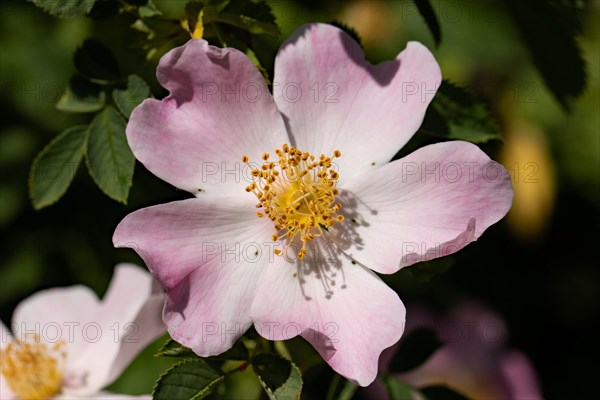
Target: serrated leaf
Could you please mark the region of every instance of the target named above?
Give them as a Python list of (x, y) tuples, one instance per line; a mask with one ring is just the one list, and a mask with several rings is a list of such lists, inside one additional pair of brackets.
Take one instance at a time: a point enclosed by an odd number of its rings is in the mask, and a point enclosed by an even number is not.
[(292, 362), (273, 354), (258, 354), (252, 361), (253, 368), (258, 377), (260, 382), (268, 396), (272, 400), (299, 400), (302, 387), (302, 379), (300, 371)]
[(108, 47), (98, 40), (89, 38), (84, 41), (82, 45), (76, 51), (74, 55), (74, 64), (79, 73), (93, 82), (101, 84), (112, 84), (120, 81), (120, 69), (117, 60), (112, 52)]
[(339, 28), (349, 35), (351, 37), (362, 47), (363, 47), (362, 40), (356, 29), (352, 27), (347, 24), (340, 21), (334, 19), (330, 23), (330, 24)]
[(390, 400), (416, 400), (413, 389), (407, 384), (391, 376), (387, 376), (383, 378), (383, 382), (389, 394)]
[(468, 400), (468, 398), (461, 394), (445, 386), (431, 386), (420, 390), (426, 400)]
[(484, 143), (492, 140), (501, 139), (496, 123), (489, 112), (485, 104), (479, 101), (466, 90), (444, 80), (432, 102), (419, 132), (426, 134), (454, 140), (463, 140), (475, 143)]
[(56, 137), (37, 155), (32, 164), (29, 176), (29, 194), (35, 209), (40, 209), (56, 202), (64, 195), (72, 181), (84, 154), (87, 130), (87, 126), (75, 126), (64, 131)]
[(113, 100), (118, 109), (127, 118), (129, 118), (131, 113), (134, 108), (151, 95), (150, 88), (148, 85), (143, 79), (136, 75), (129, 75), (127, 81), (127, 88), (123, 90), (119, 89), (114, 89), (112, 93)]
[(512, 0), (505, 0), (508, 11), (514, 20), (538, 70), (547, 86), (563, 107), (568, 110), (570, 101), (583, 93), (587, 82), (586, 66), (581, 49), (576, 40), (576, 36), (579, 32), (580, 24), (573, 10), (573, 6), (562, 0), (532, 1)]
[(434, 39), (436, 46), (439, 46), (441, 39), (441, 29), (433, 8), (429, 0), (414, 0), (415, 4), (421, 15), (425, 21)]
[(210, 394), (214, 389), (224, 378), (224, 374), (214, 369), (201, 359), (192, 359), (184, 360), (178, 363), (165, 372), (157, 381), (153, 390), (153, 400), (197, 400), (202, 399)]
[(205, 17), (205, 23), (216, 22), (224, 23), (247, 31), (253, 34), (264, 34), (276, 37), (280, 36), (280, 30), (275, 21), (275, 17), (270, 6), (264, 1), (239, 0), (234, 2), (229, 2), (223, 9), (216, 12), (206, 12)]
[(434, 330), (427, 328), (419, 328), (412, 331), (402, 338), (401, 342), (390, 363), (388, 371), (396, 373), (409, 371), (417, 367), (423, 363), (437, 350), (443, 345)]
[(52, 15), (63, 18), (70, 18), (83, 16), (91, 10), (96, 0), (29, 0), (37, 6), (41, 8), (46, 12)]
[(104, 107), (106, 100), (106, 93), (97, 85), (87, 81), (79, 75), (76, 75), (71, 78), (69, 86), (66, 88), (64, 93), (56, 104), (56, 108), (64, 112), (77, 113), (85, 113), (98, 111)]
[(114, 107), (108, 106), (94, 118), (88, 128), (88, 136), (86, 158), (89, 172), (96, 183), (107, 196), (122, 203), (126, 203), (128, 196), (134, 168), (135, 158), (128, 145), (125, 133), (126, 121)]
[(155, 357), (162, 356), (182, 358), (192, 358), (197, 357), (195, 353), (190, 349), (169, 338), (163, 345), (154, 355)]

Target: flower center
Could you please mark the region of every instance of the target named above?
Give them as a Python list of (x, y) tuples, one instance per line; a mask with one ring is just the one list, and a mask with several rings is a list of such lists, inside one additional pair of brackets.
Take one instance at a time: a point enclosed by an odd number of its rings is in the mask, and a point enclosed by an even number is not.
[[(260, 202), (255, 207), (263, 209), (255, 214), (259, 217), (267, 217), (274, 222), (276, 233), (272, 237), (273, 241), (287, 238), (286, 251), (297, 236), (301, 242), (301, 247), (297, 254), (299, 259), (303, 259), (307, 253), (306, 244), (318, 236), (324, 235), (337, 222), (342, 222), (345, 216), (338, 214), (341, 204), (335, 202), (335, 198), (338, 193), (336, 186), (339, 175), (332, 167), (332, 159), (341, 156), (340, 150), (335, 150), (331, 158), (322, 154), (317, 160), (315, 156), (284, 144), (281, 149), (274, 150), (279, 162), (269, 161), (270, 153), (264, 153), (262, 157), (263, 163), (257, 168), (250, 167), (248, 156), (243, 156), (242, 161), (249, 165), (253, 182), (245, 188), (247, 192), (253, 192)], [(283, 251), (275, 249), (275, 254), (280, 255)]]
[(50, 398), (60, 392), (64, 370), (64, 363), (66, 355), (62, 341), (49, 346), (41, 342), (37, 336), (33, 343), (22, 342), (15, 340), (7, 344), (6, 348), (2, 350), (2, 361), (0, 370), (10, 388), (19, 399), (38, 400)]

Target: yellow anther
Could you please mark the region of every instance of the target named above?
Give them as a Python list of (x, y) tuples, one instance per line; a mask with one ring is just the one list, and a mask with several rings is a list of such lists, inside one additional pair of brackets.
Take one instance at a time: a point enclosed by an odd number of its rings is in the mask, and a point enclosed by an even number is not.
[(22, 342), (15, 340), (7, 344), (2, 351), (2, 361), (0, 365), (0, 371), (6, 381), (7, 385), (15, 395), (17, 399), (25, 399), (38, 400), (52, 398), (60, 392), (63, 378), (66, 355), (63, 342), (58, 342), (51, 346), (44, 344), (37, 336), (33, 342)]
[(250, 158), (246, 155), (242, 156), (242, 162), (244, 163), (248, 163), (249, 159)]
[[(253, 183), (245, 189), (255, 194), (259, 201), (258, 208), (263, 208), (264, 214), (257, 211), (257, 216), (261, 217), (267, 214), (269, 219), (273, 221), (276, 233), (272, 235), (273, 241), (284, 239), (288, 248), (297, 237), (302, 243), (302, 247), (297, 256), (302, 260), (307, 253), (306, 242), (328, 233), (327, 228), (344, 220), (343, 216), (337, 214), (342, 206), (334, 201), (338, 191), (336, 186), (339, 175), (337, 171), (330, 168), (332, 159), (341, 156), (341, 151), (335, 150), (331, 158), (321, 154), (316, 162), (314, 155), (285, 144), (279, 149), (275, 149), (274, 153), (278, 158), (277, 162), (269, 161), (269, 153), (264, 153), (262, 157), (263, 163), (260, 167), (251, 169)], [(241, 159), (247, 163), (249, 159), (245, 156)]]

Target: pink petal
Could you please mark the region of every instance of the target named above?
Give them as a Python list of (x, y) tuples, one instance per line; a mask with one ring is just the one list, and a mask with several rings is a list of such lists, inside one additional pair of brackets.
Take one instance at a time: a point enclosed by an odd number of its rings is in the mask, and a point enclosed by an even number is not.
[(191, 348), (201, 356), (215, 355), (227, 350), (251, 324), (249, 309), (255, 290), (255, 286), (267, 263), (274, 258), (273, 249), (264, 244), (270, 242), (274, 229), (270, 220), (256, 218), (253, 197), (245, 193), (248, 197), (202, 197), (142, 209), (127, 216), (117, 227), (114, 237), (115, 245), (135, 248), (167, 292), (164, 314), (164, 320), (172, 337), (179, 342)]
[(282, 119), (261, 74), (247, 56), (233, 48), (222, 49), (208, 45), (206, 41), (192, 39), (184, 45), (174, 49), (161, 58), (157, 73), (158, 80), (171, 94), (163, 100), (148, 99), (134, 110), (126, 130), (129, 144), (138, 160), (157, 176), (177, 187), (193, 193), (198, 193), (199, 189), (212, 193), (227, 191), (241, 194), (250, 175), (246, 167), (241, 161), (242, 155), (248, 155), (251, 161), (259, 161), (263, 152), (270, 152), (289, 141)]
[(504, 349), (507, 338), (507, 329), (501, 318), (476, 302), (467, 302), (455, 308), (449, 316), (438, 322), (432, 321), (427, 318), (418, 318), (418, 321), (410, 321), (416, 317), (409, 306), (409, 323), (414, 322), (414, 326), (428, 326), (437, 330), (438, 335), (445, 345), (433, 354), (424, 364), (406, 373), (396, 375), (401, 379), (416, 387), (423, 387), (433, 385), (446, 385), (470, 398), (520, 400), (536, 400), (541, 398), (534, 371), (526, 357), (518, 351)]
[(133, 329), (131, 328), (125, 332), (118, 355), (113, 364), (107, 382), (111, 383), (118, 378), (125, 369), (138, 354), (148, 345), (166, 332), (166, 327), (162, 320), (162, 311), (165, 299), (163, 290), (157, 282), (152, 279), (151, 293), (142, 307), (132, 324)]
[[(162, 308), (161, 296), (153, 289), (153, 279), (146, 271), (133, 264), (120, 264), (115, 267), (115, 271), (109, 287), (99, 308), (93, 319), (94, 323), (101, 328), (101, 336), (87, 341), (86, 346), (68, 366), (64, 392), (73, 395), (88, 395), (96, 392), (118, 377), (134, 356), (153, 340), (163, 334), (166, 329), (161, 323), (160, 313)], [(143, 311), (146, 319), (138, 318)]]
[(520, 400), (539, 400), (543, 399), (538, 384), (538, 380), (534, 369), (526, 356), (518, 351), (513, 350), (504, 354), (501, 360), (501, 368), (512, 395), (511, 399)]
[(300, 263), (272, 264), (267, 266), (251, 310), (257, 331), (266, 338), (272, 340), (285, 340), (300, 335), (312, 344), (334, 370), (349, 379), (365, 387), (376, 378), (380, 353), (399, 339), (403, 332), (405, 316), (405, 309), (397, 294), (383, 283), (374, 273), (350, 260), (333, 248), (321, 244), (318, 251), (309, 251), (306, 259)]
[(384, 164), (411, 138), (421, 124), (428, 106), (441, 82), (441, 72), (432, 54), (421, 43), (409, 42), (406, 49), (393, 60), (374, 65), (365, 60), (363, 51), (357, 43), (343, 31), (333, 26), (324, 24), (310, 24), (299, 28), (293, 36), (284, 43), (276, 58), (274, 80), (274, 97), (279, 109), (285, 117), (290, 133), (299, 149), (313, 153), (331, 155), (335, 149), (340, 149), (343, 157), (335, 160), (340, 172), (340, 183), (347, 182), (354, 176)]
[(405, 266), (454, 253), (477, 238), (490, 226), (502, 218), (510, 208), (513, 194), (510, 178), (504, 167), (493, 161), (475, 145), (457, 141), (436, 144), (424, 147), (401, 159), (365, 174), (343, 187), (339, 196), (346, 219), (339, 227), (339, 236), (347, 254), (377, 272), (392, 273)]
[[(16, 339), (23, 341), (33, 339), (33, 335), (37, 334), (40, 339), (47, 343), (55, 343), (62, 340), (65, 344), (67, 356), (67, 366), (71, 364), (84, 349), (87, 343), (84, 332), (89, 324), (95, 324), (94, 318), (101, 305), (95, 293), (87, 287), (77, 285), (63, 288), (54, 288), (40, 291), (23, 300), (15, 309), (11, 328)], [(94, 331), (90, 327), (90, 334)]]
[(446, 386), (470, 398), (491, 399), (510, 399), (505, 383), (501, 378), (497, 362), (497, 355), (491, 354), (480, 348), (477, 343), (471, 345), (467, 352), (461, 351), (455, 347), (444, 347), (436, 352), (422, 365), (404, 374), (397, 375), (399, 379), (408, 383), (415, 387), (422, 387), (440, 385)]

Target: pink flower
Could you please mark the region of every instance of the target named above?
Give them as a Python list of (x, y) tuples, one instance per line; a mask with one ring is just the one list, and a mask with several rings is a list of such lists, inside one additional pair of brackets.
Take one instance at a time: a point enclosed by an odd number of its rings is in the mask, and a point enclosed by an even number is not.
[(194, 198), (141, 209), (127, 216), (116, 229), (113, 240), (116, 246), (134, 248), (168, 293), (163, 317), (173, 338), (203, 357), (223, 353), (251, 326), (269, 340), (284, 340), (300, 335), (312, 344), (335, 371), (364, 386), (375, 379), (379, 354), (402, 336), (405, 309), (397, 295), (372, 272), (391, 273), (416, 262), (453, 253), (480, 236), (486, 228), (504, 216), (511, 205), (512, 189), (507, 172), (474, 145), (462, 142), (448, 142), (427, 146), (398, 161), (387, 163), (416, 131), (441, 80), (440, 70), (430, 51), (414, 41), (394, 60), (372, 65), (365, 61), (362, 49), (346, 33), (330, 25), (314, 24), (301, 27), (280, 49), (276, 61), (272, 97), (255, 65), (240, 50), (215, 48), (203, 40), (192, 40), (162, 57), (157, 72), (158, 80), (171, 94), (163, 100), (148, 99), (133, 111), (127, 130), (128, 141), (136, 157), (157, 176), (179, 188), (194, 194)]
[(53, 398), (58, 399), (88, 398), (101, 399), (152, 398), (148, 396), (128, 396), (100, 391), (118, 377), (139, 351), (166, 331), (159, 314), (164, 300), (162, 292), (147, 272), (132, 264), (118, 264), (104, 299), (100, 301), (92, 290), (83, 286), (43, 290), (22, 301), (14, 311), (11, 332), (1, 322), (0, 399), (31, 400)]
[[(508, 330), (504, 322), (495, 314), (475, 302), (467, 302), (456, 308), (448, 315), (443, 318), (437, 318), (426, 310), (409, 308), (410, 312), (406, 330), (427, 327), (435, 329), (439, 337), (445, 344), (430, 356), (425, 363), (413, 370), (395, 376), (417, 388), (439, 385), (446, 386), (472, 399), (533, 400), (542, 400), (535, 370), (526, 356), (521, 352), (507, 347)], [(383, 399), (388, 398), (380, 384), (375, 383), (367, 389), (371, 396)], [(381, 369), (385, 370), (395, 350), (391, 348), (383, 353), (381, 360)]]

